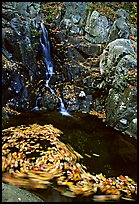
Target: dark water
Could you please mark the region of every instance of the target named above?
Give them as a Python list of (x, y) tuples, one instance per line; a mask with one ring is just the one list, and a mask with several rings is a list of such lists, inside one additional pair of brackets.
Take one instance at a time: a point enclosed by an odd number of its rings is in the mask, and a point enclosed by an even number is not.
[[(101, 173), (107, 177), (114, 177), (122, 175), (131, 177), (135, 182), (137, 179), (137, 142), (135, 139), (121, 133), (115, 130), (110, 127), (106, 127), (105, 123), (102, 123), (101, 119), (99, 119), (95, 116), (87, 114), (77, 113), (72, 113), (72, 117), (67, 117), (63, 116), (58, 112), (45, 112), (34, 112), (26, 113), (16, 116), (12, 116), (12, 118), (8, 124), (7, 127), (22, 125), (27, 125), (35, 123), (40, 124), (38, 125), (53, 124), (57, 128), (61, 130), (64, 134), (60, 136), (60, 140), (71, 145), (72, 147), (84, 157), (81, 161), (87, 168), (87, 169), (91, 174), (96, 173)], [(46, 201), (50, 201), (57, 202), (61, 201), (66, 202), (76, 202), (77, 199), (73, 199), (62, 196), (57, 192), (50, 190), (41, 190), (33, 191), (41, 197)], [(77, 201), (88, 201), (83, 199)], [(101, 155), (98, 157), (92, 154)], [(86, 155), (90, 155), (89, 157)]]

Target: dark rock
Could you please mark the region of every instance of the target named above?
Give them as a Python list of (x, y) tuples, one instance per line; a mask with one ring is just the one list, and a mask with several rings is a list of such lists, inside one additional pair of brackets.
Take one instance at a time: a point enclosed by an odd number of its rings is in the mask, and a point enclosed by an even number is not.
[(85, 61), (84, 56), (81, 55), (79, 51), (75, 48), (73, 48), (69, 47), (68, 50), (68, 56), (71, 60), (75, 61), (74, 60), (76, 61), (83, 62)]
[(79, 44), (75, 47), (77, 47), (80, 52), (81, 50), (81, 52), (89, 57), (90, 56), (95, 58), (95, 57), (99, 56), (102, 52), (102, 48), (101, 44), (93, 44), (86, 42), (84, 43)]
[(51, 94), (52, 93), (47, 92), (43, 94), (43, 95), (39, 100), (39, 105), (40, 107), (44, 107), (48, 110), (53, 111), (59, 108), (59, 100), (56, 96)]

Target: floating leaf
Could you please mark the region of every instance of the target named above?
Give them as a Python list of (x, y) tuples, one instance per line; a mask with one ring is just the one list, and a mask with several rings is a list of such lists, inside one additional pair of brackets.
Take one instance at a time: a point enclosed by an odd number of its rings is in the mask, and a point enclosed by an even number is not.
[(61, 192), (62, 195), (73, 198), (77, 196), (75, 195), (73, 195), (75, 194), (69, 191), (64, 191), (66, 192)]
[(112, 200), (119, 200), (120, 196), (121, 195), (94, 195), (93, 198), (93, 200), (98, 202), (103, 201), (101, 202)]
[(100, 155), (93, 153), (93, 156), (100, 157)]
[(85, 153), (85, 156), (89, 157), (90, 159), (91, 157), (91, 156)]

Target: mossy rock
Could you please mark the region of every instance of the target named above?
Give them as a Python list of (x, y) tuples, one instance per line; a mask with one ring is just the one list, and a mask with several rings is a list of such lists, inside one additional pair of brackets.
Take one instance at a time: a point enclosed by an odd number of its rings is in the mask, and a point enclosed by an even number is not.
[(2, 130), (4, 128), (9, 119), (9, 117), (7, 113), (4, 109), (3, 107), (2, 109)]

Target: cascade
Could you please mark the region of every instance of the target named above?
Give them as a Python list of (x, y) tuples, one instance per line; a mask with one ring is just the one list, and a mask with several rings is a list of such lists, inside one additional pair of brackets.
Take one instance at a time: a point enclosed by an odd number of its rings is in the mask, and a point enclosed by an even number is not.
[(39, 110), (38, 103), (38, 98), (36, 98), (35, 106), (32, 110), (38, 111)]
[[(43, 23), (42, 21), (41, 23), (42, 35), (40, 39), (40, 42), (42, 47), (43, 55), (46, 66), (46, 87), (50, 90), (52, 94), (55, 94), (55, 92), (49, 85), (50, 80), (53, 75), (55, 74), (53, 68), (53, 64), (51, 59), (50, 50), (50, 43), (48, 39), (48, 32)], [(61, 97), (59, 97), (60, 103), (60, 113), (64, 116), (71, 116), (66, 110), (63, 102)], [(37, 98), (36, 100), (36, 104), (35, 108), (32, 109), (34, 110), (38, 110), (37, 102)]]
[(65, 116), (71, 116), (66, 110), (63, 102), (61, 98), (59, 96), (60, 104), (61, 102), (60, 109), (60, 113)]

